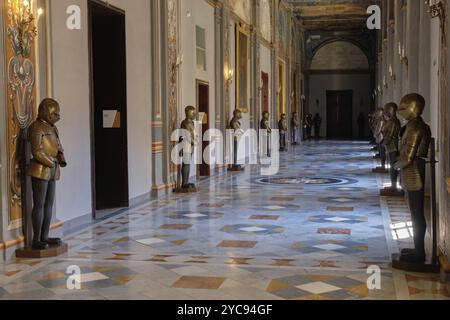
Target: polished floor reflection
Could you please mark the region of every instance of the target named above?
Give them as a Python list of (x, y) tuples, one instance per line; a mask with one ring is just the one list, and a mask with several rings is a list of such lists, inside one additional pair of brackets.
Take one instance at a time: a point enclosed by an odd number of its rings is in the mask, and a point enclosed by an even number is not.
[[(282, 165), (278, 175), (271, 177), (260, 176), (257, 168), (247, 168), (246, 172), (219, 174), (200, 183), (201, 193), (189, 195), (172, 195), (158, 201), (153, 201), (81, 231), (67, 239), (71, 249), (68, 255), (59, 258), (41, 261), (18, 260), (1, 266), (0, 281), (0, 299), (316, 299), (450, 299), (449, 286), (439, 283), (438, 276), (404, 273), (390, 269), (390, 255), (411, 242), (408, 232), (408, 210), (403, 199), (379, 198), (378, 191), (385, 181), (383, 177), (371, 173), (374, 163), (369, 145), (364, 142), (339, 142), (321, 141), (306, 143), (282, 155)], [(67, 268), (74, 265), (81, 267), (81, 290), (67, 290)], [(376, 266), (381, 269), (381, 289), (369, 290), (367, 268)]]

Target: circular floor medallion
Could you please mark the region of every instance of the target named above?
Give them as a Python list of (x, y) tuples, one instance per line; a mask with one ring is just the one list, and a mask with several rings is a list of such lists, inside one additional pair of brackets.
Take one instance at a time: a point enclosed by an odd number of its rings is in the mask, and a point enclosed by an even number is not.
[(264, 178), (257, 180), (258, 183), (274, 185), (289, 185), (294, 186), (301, 185), (318, 186), (337, 185), (341, 185), (352, 184), (357, 183), (357, 180), (344, 178), (326, 177), (310, 177), (305, 176), (301, 177), (280, 177)]

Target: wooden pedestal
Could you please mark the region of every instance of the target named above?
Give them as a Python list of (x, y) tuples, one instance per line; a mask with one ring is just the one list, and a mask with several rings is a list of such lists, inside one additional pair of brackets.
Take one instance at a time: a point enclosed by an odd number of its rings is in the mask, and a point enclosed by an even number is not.
[(385, 188), (381, 190), (380, 191), (380, 196), (387, 197), (403, 197), (405, 196), (405, 192), (403, 190), (390, 188)]
[(392, 266), (395, 270), (396, 269), (409, 272), (426, 273), (440, 273), (440, 269), (439, 265), (426, 264), (422, 264), (412, 263), (400, 261), (400, 255), (395, 253), (392, 257)]
[(235, 167), (233, 166), (229, 168), (228, 171), (233, 172), (240, 172), (245, 171), (245, 168), (241, 166), (242, 167)]
[(378, 167), (372, 170), (373, 173), (385, 174), (389, 173), (389, 170), (386, 168), (380, 167)]
[(48, 249), (44, 250), (34, 250), (30, 248), (26, 248), (18, 249), (16, 252), (16, 256), (17, 258), (28, 259), (40, 259), (56, 257), (68, 252), (68, 245), (65, 243), (63, 243), (59, 246), (50, 246)]
[(198, 193), (198, 189), (196, 188), (176, 188), (172, 190), (174, 191), (172, 192), (179, 194)]

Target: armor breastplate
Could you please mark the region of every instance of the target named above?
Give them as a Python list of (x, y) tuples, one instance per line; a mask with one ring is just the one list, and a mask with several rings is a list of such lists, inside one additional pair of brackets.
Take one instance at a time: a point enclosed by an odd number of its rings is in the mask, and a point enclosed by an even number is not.
[(400, 122), (399, 122), (397, 118), (393, 118), (393, 119), (388, 120), (385, 124), (383, 128), (383, 137), (387, 153), (390, 153), (397, 152), (399, 148), (399, 136), (401, 128)]
[(410, 163), (402, 169), (402, 181), (404, 188), (408, 191), (419, 191), (423, 189), (424, 185), (423, 177), (424, 173), (421, 170), (419, 163), (422, 159), (427, 157), (431, 140), (431, 131), (428, 125), (419, 117), (416, 119), (409, 122), (403, 134), (400, 150), (400, 161), (406, 163)]
[(33, 157), (28, 168), (27, 173), (31, 177), (43, 180), (59, 180), (60, 174), (60, 170), (58, 162), (58, 154), (62, 152), (62, 148), (56, 127), (44, 122), (40, 120), (37, 120), (29, 127), (28, 138), (31, 143), (31, 146)]
[(230, 125), (231, 129), (238, 130), (241, 128), (241, 124), (240, 121), (233, 118), (230, 123)]

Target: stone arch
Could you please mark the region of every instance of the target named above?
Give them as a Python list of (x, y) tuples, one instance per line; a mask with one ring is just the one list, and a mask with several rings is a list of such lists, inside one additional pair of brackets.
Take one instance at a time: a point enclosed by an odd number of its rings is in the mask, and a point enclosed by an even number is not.
[[(334, 59), (329, 61), (331, 64), (328, 68), (324, 67), (318, 69), (320, 70), (359, 70), (369, 71), (371, 68), (370, 60), (371, 61), (370, 55), (360, 43), (351, 39), (332, 38), (321, 42), (312, 48), (310, 56), (307, 62), (307, 70), (317, 70), (317, 59), (320, 59), (322, 55), (326, 54), (326, 50), (331, 50), (330, 54), (334, 54)], [(339, 56), (339, 52), (345, 55), (346, 53), (353, 56), (356, 60), (349, 61), (348, 65), (345, 64), (345, 56)], [(336, 59), (341, 59), (341, 64), (344, 64), (345, 68), (338, 68), (339, 63), (333, 66), (332, 62), (335, 61), (336, 63)]]

